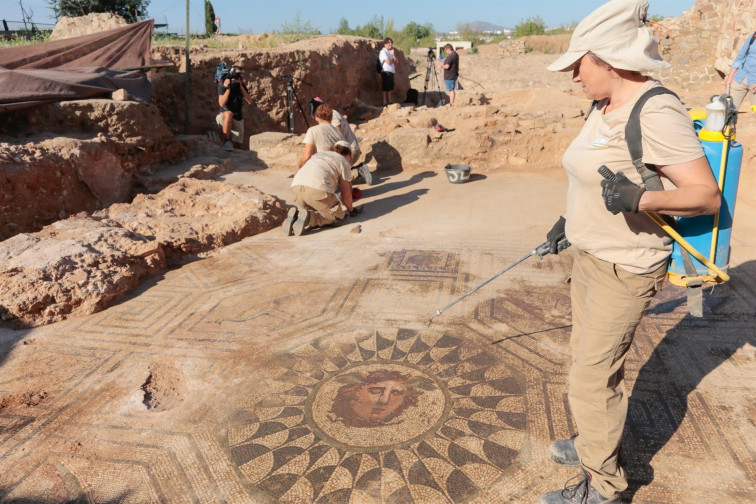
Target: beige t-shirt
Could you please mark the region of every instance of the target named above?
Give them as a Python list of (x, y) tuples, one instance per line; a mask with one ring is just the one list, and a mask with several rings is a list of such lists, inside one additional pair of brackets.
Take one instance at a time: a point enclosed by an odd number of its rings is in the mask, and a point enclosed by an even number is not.
[(351, 180), (351, 168), (346, 158), (340, 154), (333, 152), (318, 152), (311, 157), (297, 172), (294, 177), (291, 186), (304, 186), (332, 193), (336, 192), (340, 180)]
[(316, 149), (316, 152), (329, 152), (335, 143), (344, 139), (340, 131), (330, 124), (319, 124), (309, 128), (306, 133), (303, 142), (305, 144), (315, 145)]
[(345, 117), (334, 109), (333, 114), (333, 118), (331, 124), (339, 130), (346, 141), (350, 143), (352, 154), (352, 161), (356, 162), (360, 156), (361, 152), (357, 138)]
[[(629, 101), (617, 109), (603, 113), (607, 100), (602, 100), (590, 115), (580, 133), (565, 152), (562, 162), (568, 176), (566, 237), (574, 246), (602, 260), (614, 263), (633, 273), (642, 273), (655, 270), (664, 263), (672, 250), (672, 239), (665, 233), (643, 212), (636, 214), (624, 212), (614, 215), (605, 208), (600, 183), (603, 178), (596, 170), (604, 164), (615, 173), (622, 172), (633, 182), (640, 184), (640, 177), (632, 163), (625, 138), (625, 127), (633, 107), (643, 93), (649, 89), (661, 85), (658, 81), (648, 80)], [(678, 99), (671, 95), (659, 95), (648, 100), (641, 111), (640, 117), (644, 162), (660, 166), (680, 164), (696, 160), (704, 155), (689, 115)], [(662, 177), (667, 189), (675, 187)]]

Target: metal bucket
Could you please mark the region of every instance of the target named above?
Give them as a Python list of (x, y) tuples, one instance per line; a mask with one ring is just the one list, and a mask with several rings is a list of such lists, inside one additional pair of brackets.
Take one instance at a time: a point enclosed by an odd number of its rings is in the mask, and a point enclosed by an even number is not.
[(464, 183), (469, 180), (470, 175), (471, 171), (471, 166), (466, 164), (447, 164), (445, 167), (445, 172), (450, 183), (455, 184), (460, 184)]

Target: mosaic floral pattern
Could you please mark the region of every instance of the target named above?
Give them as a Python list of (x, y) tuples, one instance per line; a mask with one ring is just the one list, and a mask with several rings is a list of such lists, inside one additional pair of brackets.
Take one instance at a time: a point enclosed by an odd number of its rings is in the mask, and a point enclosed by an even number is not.
[(485, 488), (502, 475), (520, 451), (525, 440), (526, 407), (521, 378), (491, 354), (491, 350), (442, 332), (391, 329), (368, 332), (356, 330), (324, 337), (276, 358), (267, 372), (266, 393), (256, 394), (228, 421), (228, 446), (234, 462), (254, 487), (283, 502), (459, 502)]

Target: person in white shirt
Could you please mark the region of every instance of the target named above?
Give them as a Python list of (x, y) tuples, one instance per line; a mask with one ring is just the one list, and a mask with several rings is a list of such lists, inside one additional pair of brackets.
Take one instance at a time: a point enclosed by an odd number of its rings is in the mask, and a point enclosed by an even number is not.
[(382, 82), (383, 104), (385, 106), (391, 103), (391, 95), (394, 88), (395, 60), (395, 50), (393, 46), (393, 40), (388, 36), (384, 41), (384, 48), (380, 51), (379, 58), (382, 65), (381, 78)]

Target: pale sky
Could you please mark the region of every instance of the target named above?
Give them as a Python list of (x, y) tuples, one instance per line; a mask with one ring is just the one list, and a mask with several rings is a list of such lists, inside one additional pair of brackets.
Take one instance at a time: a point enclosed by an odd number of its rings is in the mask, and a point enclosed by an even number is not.
[[(384, 0), (369, 1), (361, 0), (277, 1), (239, 0), (211, 0), (216, 15), (220, 17), (222, 32), (249, 33), (269, 32), (280, 29), (282, 22), (293, 21), (298, 10), (303, 21), (310, 21), (325, 34), (336, 28), (341, 17), (348, 19), (350, 27), (367, 23), (375, 16), (394, 21), (395, 28), (400, 29), (412, 20), (420, 24), (432, 23), (437, 31), (445, 32), (455, 29), (458, 23), (484, 21), (510, 28), (530, 16), (540, 16), (548, 26), (561, 26), (581, 19), (604, 2), (596, 0)], [(147, 13), (158, 23), (168, 22), (168, 31), (176, 33), (185, 33), (186, 0), (151, 0)], [(678, 16), (693, 5), (694, 0), (650, 0), (649, 14), (667, 17)], [(52, 13), (44, 0), (20, 0), (28, 11), (34, 11), (33, 20), (39, 23), (55, 23)], [(204, 33), (204, 0), (190, 0), (190, 26), (193, 33)], [(0, 0), (0, 19), (19, 22), (22, 18), (19, 0)]]

